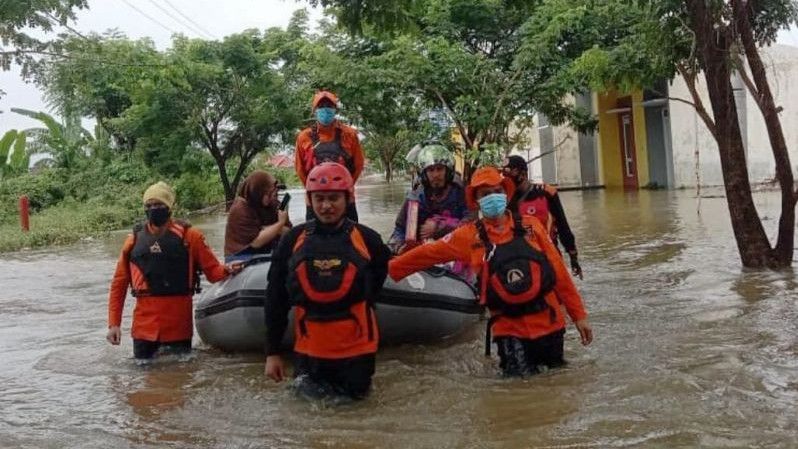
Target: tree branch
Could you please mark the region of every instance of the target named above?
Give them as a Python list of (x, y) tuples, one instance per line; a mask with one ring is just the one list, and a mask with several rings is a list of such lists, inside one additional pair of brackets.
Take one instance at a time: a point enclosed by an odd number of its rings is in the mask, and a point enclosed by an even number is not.
[(716, 125), (713, 119), (709, 115), (705, 108), (695, 85), (696, 79), (696, 75), (680, 64), (678, 64), (677, 69), (684, 79), (689, 92), (693, 100), (692, 106), (694, 107), (697, 113), (717, 142), (718, 140), (718, 134)]
[(464, 126), (460, 120), (456, 115), (440, 91), (436, 89), (432, 89), (433, 92), (443, 105), (448, 112), (458, 129), (464, 142), (468, 148), (473, 148), (473, 143), (469, 137), (467, 132)]

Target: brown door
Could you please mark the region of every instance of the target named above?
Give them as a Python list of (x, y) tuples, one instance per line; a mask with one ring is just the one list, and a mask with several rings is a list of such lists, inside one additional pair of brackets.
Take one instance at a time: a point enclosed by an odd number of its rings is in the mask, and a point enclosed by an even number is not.
[(636, 154), (633, 118), (630, 99), (618, 100), (618, 107), (629, 110), (618, 112), (620, 149), (622, 175), (624, 188), (637, 189), (638, 185)]

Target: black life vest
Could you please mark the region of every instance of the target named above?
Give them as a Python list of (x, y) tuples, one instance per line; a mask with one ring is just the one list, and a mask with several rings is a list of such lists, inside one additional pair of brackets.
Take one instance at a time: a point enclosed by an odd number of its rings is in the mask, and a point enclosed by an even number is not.
[(512, 241), (498, 245), (490, 241), (482, 220), (476, 221), (476, 228), (485, 247), (485, 262), (480, 278), (482, 289), (481, 301), (492, 311), (504, 316), (517, 317), (541, 312), (550, 307), (544, 297), (553, 289), (556, 280), (554, 270), (544, 253), (533, 248), (526, 240), (526, 231), (522, 224), (521, 217), (513, 213), (514, 228)]
[[(365, 256), (355, 248), (356, 244), (367, 254), (369, 250), (352, 238), (356, 223), (346, 218), (340, 232), (320, 233), (316, 231), (316, 220), (311, 220), (306, 223), (304, 233), (304, 240), (294, 251), (288, 262), (289, 266), (288, 284), (292, 304), (304, 308), (305, 314), (304, 319), (315, 321), (336, 321), (346, 319), (354, 319), (350, 311), (351, 306), (357, 303), (366, 301), (367, 294), (372, 290), (369, 284), (371, 278), (366, 271), (370, 257)], [(304, 329), (304, 324), (299, 322), (300, 329)]]
[[(182, 237), (168, 228), (160, 237), (146, 231), (146, 224), (138, 224), (133, 228), (134, 244), (129, 256), (129, 262), (138, 269), (146, 281), (146, 286), (138, 285), (133, 281), (131, 288), (134, 297), (156, 296), (183, 296), (192, 294), (199, 290), (192, 286), (190, 256), (184, 237), (190, 225), (182, 222), (176, 224), (182, 231)], [(194, 276), (194, 281), (199, 281), (199, 276)]]
[(313, 161), (312, 165), (309, 169), (324, 162), (334, 162), (345, 166), (353, 174), (355, 170), (354, 161), (351, 155), (345, 150), (341, 144), (342, 128), (335, 126), (335, 137), (332, 141), (326, 142), (320, 142), (318, 131), (318, 124), (312, 128), (311, 134), (311, 138), (313, 145)]

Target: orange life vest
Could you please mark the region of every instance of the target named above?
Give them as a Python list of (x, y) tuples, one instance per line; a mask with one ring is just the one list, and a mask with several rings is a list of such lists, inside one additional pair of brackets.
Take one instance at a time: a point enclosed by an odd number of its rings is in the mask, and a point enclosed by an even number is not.
[(173, 221), (167, 230), (160, 236), (153, 235), (147, 231), (146, 224), (138, 224), (133, 229), (134, 243), (129, 255), (129, 267), (131, 275), (131, 292), (134, 297), (157, 296), (182, 296), (190, 295), (196, 292), (194, 281), (199, 279), (197, 275), (192, 276), (192, 265), (189, 252), (184, 237), (186, 232), (190, 225), (186, 223)]
[(372, 302), (366, 296), (373, 290), (368, 265), (371, 258), (362, 236), (353, 221), (346, 219), (339, 231), (330, 233), (317, 233), (315, 220), (309, 221), (294, 246), (294, 253), (289, 260), (288, 285), (292, 303), (295, 307), (295, 351), (315, 357), (338, 359), (376, 352), (378, 338)]

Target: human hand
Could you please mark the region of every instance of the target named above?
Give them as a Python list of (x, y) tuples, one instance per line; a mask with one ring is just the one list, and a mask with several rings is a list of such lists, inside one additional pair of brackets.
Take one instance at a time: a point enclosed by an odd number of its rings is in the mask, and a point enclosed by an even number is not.
[(587, 318), (579, 320), (574, 323), (577, 329), (580, 334), (581, 339), (581, 343), (585, 346), (589, 345), (593, 339), (593, 333), (592, 328), (588, 322)]
[(572, 273), (575, 276), (579, 277), (580, 280), (584, 279), (583, 278), (583, 273), (580, 265), (578, 261), (578, 257), (576, 253), (572, 253), (574, 254), (570, 254), (570, 262)]
[(242, 271), (243, 267), (244, 267), (244, 263), (239, 261), (240, 262), (233, 262), (225, 266), (226, 270), (229, 275), (235, 275)]
[(287, 211), (283, 210), (278, 210), (277, 213), (277, 222), (284, 226), (288, 223), (289, 217), (289, 215)]
[(109, 343), (113, 345), (119, 345), (121, 341), (121, 330), (119, 326), (109, 326), (107, 334), (106, 339)]
[(267, 356), (265, 368), (265, 375), (276, 382), (281, 382), (285, 377), (285, 370), (284, 363), (280, 355), (272, 355), (271, 356)]

